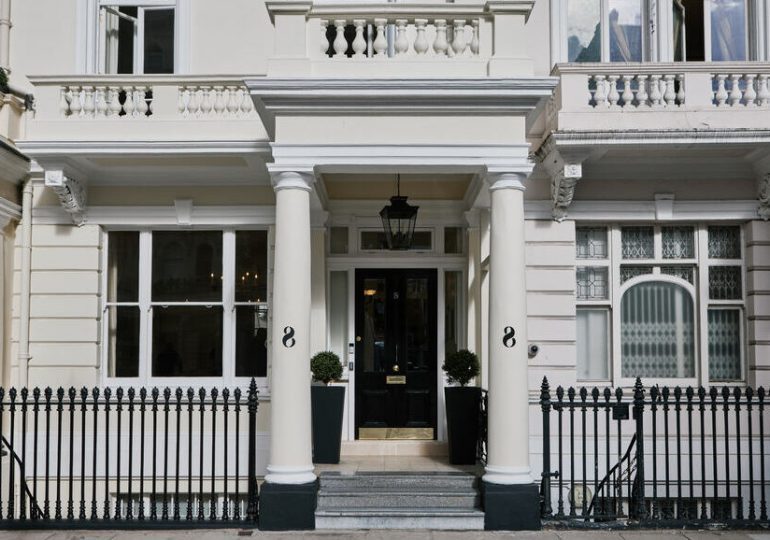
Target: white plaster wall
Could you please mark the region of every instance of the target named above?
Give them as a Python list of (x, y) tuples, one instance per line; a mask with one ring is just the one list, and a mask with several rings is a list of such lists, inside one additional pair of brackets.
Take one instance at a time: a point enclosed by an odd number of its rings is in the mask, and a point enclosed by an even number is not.
[(76, 73), (76, 68), (77, 0), (12, 0), (11, 15), (13, 26), (11, 32), (10, 61), (14, 74), (54, 74)]

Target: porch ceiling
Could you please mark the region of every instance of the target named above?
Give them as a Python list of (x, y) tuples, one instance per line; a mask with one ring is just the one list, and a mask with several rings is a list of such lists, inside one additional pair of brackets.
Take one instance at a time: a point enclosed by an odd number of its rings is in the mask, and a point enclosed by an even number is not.
[[(396, 178), (394, 174), (372, 174), (362, 175), (341, 173), (323, 174), (323, 180), (327, 196), (331, 200), (366, 200), (370, 199), (385, 200), (395, 194), (396, 186)], [(412, 174), (401, 174), (401, 193), (413, 199), (426, 200), (448, 200), (459, 201), (464, 199), (475, 176), (470, 174), (432, 174), (428, 175)]]

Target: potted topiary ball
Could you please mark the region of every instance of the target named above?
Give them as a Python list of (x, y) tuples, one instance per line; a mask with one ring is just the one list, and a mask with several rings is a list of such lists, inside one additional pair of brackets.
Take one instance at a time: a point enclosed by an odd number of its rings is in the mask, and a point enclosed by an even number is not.
[(338, 355), (329, 351), (316, 353), (311, 359), (310, 366), (315, 383), (311, 387), (313, 455), (313, 463), (339, 463), (340, 455), (345, 390), (344, 386), (329, 386), (330, 382), (339, 380), (342, 375), (343, 369)]
[(442, 368), (445, 372), (449, 383), (454, 386), (445, 387), (445, 396), (447, 423), (447, 432), (449, 448), (450, 464), (475, 464), (477, 458), (476, 453), (479, 430), (479, 413), (481, 398), (481, 388), (466, 385), (480, 373), (480, 366), (478, 358), (473, 352), (463, 349), (447, 355), (445, 362)]

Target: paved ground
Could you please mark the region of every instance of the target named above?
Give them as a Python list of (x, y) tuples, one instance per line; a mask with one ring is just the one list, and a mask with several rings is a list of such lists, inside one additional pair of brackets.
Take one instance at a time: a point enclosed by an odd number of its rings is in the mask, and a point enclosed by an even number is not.
[(271, 540), (282, 540), (292, 538), (311, 540), (330, 540), (339, 538), (345, 540), (477, 540), (510, 538), (524, 540), (726, 540), (770, 540), (770, 531), (628, 531), (553, 531), (508, 533), (488, 532), (397, 531), (322, 531), (299, 533), (276, 533), (228, 530), (188, 530), (186, 531), (105, 531), (101, 532), (83, 531), (24, 532), (10, 531), (0, 531), (0, 540), (132, 540), (136, 539), (159, 540), (209, 540), (249, 538)]

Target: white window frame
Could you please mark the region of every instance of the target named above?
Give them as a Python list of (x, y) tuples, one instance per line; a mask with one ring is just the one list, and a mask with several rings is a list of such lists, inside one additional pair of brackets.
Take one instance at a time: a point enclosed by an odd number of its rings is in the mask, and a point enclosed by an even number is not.
[[(139, 233), (139, 283), (138, 302), (107, 302), (106, 294), (102, 295), (101, 349), (102, 383), (109, 387), (128, 386), (210, 387), (232, 386), (248, 387), (251, 377), (235, 377), (236, 305), (253, 305), (268, 307), (267, 373), (265, 377), (256, 377), (260, 397), (269, 396), (269, 385), (271, 360), (270, 333), (271, 318), (269, 309), (272, 284), (272, 227), (196, 228), (184, 230), (214, 230), (222, 234), (222, 269), (223, 275), (222, 300), (212, 302), (151, 302), (152, 272), (152, 231), (177, 230), (165, 228), (133, 228), (109, 229), (103, 231), (102, 268), (108, 268), (110, 232), (121, 230)], [(160, 306), (221, 306), (223, 310), (222, 347), (222, 377), (158, 377), (152, 375), (152, 320), (154, 308)], [(260, 230), (267, 232), (267, 280), (268, 296), (263, 303), (235, 302), (235, 235), (237, 231)], [(108, 307), (121, 306), (139, 306), (140, 314), (139, 349), (139, 371), (137, 377), (115, 377), (109, 375), (109, 326)], [(107, 292), (107, 272), (102, 272), (102, 290)]]
[[(740, 379), (732, 381), (718, 381), (717, 384), (724, 386), (742, 386), (746, 384), (748, 347), (746, 327), (746, 256), (745, 229), (740, 223), (642, 222), (632, 222), (617, 224), (576, 221), (576, 228), (589, 227), (606, 227), (608, 234), (608, 257), (604, 259), (576, 258), (576, 266), (607, 266), (610, 283), (607, 300), (576, 300), (577, 309), (599, 308), (610, 309), (610, 329), (611, 343), (610, 365), (611, 381), (617, 386), (632, 387), (636, 378), (622, 377), (620, 332), (621, 318), (620, 304), (626, 290), (636, 284), (648, 281), (664, 281), (683, 286), (693, 297), (695, 312), (695, 372), (692, 378), (644, 378), (645, 384), (678, 385), (701, 385), (706, 386), (710, 384), (708, 341), (708, 309), (738, 309), (740, 313)], [(709, 266), (741, 266), (741, 299), (723, 300), (713, 300), (709, 298), (708, 270)], [(708, 254), (708, 226), (739, 226), (741, 258), (737, 259), (711, 259)], [(691, 226), (694, 230), (694, 259), (663, 259), (662, 254), (662, 228), (667, 226)], [(654, 257), (650, 259), (622, 259), (622, 227), (652, 227), (654, 235)], [(660, 266), (693, 265), (693, 284), (678, 277), (660, 273)], [(653, 266), (653, 273), (634, 277), (621, 284), (621, 265)]]
[[(76, 31), (77, 36), (76, 63), (78, 70), (88, 74), (103, 74), (105, 70), (105, 44), (103, 39), (104, 33), (103, 26), (100, 22), (101, 18), (102, 6), (135, 6), (148, 9), (171, 8), (175, 9), (174, 32), (174, 74), (181, 74), (188, 73), (190, 68), (189, 52), (190, 48), (191, 0), (77, 0), (78, 20)], [(135, 58), (142, 57), (139, 62), (134, 63), (135, 74), (143, 74), (136, 66), (143, 63), (143, 55), (138, 55), (135, 48)], [(135, 45), (139, 45), (141, 36), (135, 36)], [(143, 17), (138, 18), (143, 22)]]

